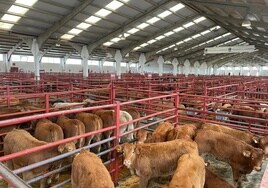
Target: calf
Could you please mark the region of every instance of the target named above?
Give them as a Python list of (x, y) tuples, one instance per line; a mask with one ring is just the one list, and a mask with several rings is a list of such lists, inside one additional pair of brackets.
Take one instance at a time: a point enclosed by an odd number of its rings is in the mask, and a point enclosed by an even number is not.
[(184, 154), (188, 153), (192, 153), (198, 155), (198, 151), (196, 143), (192, 141), (182, 140), (173, 140), (175, 141), (163, 142), (159, 143), (137, 144), (132, 144), (126, 143), (122, 145), (118, 145), (116, 148), (119, 153), (123, 151), (124, 157), (124, 165), (128, 168), (136, 173), (140, 178), (140, 183), (139, 188), (146, 188), (149, 180), (154, 177), (172, 175), (176, 169), (178, 159)]
[(163, 142), (167, 140), (167, 135), (168, 131), (172, 130), (174, 127), (171, 123), (167, 122), (161, 122), (157, 127), (152, 134), (152, 136), (150, 140), (148, 140), (148, 142), (153, 143), (159, 142)]
[(208, 123), (206, 123), (202, 125), (202, 129), (207, 130), (212, 130), (218, 132), (227, 134), (235, 138), (245, 142), (255, 147), (260, 148), (264, 151), (265, 157), (268, 157), (268, 138), (267, 136), (265, 137), (258, 136), (246, 130), (246, 131), (239, 130), (216, 124)]
[(139, 144), (143, 143), (147, 143), (149, 139), (150, 140), (151, 140), (152, 134), (152, 133), (143, 129), (141, 129), (136, 132), (137, 143)]
[(186, 125), (179, 126), (175, 128), (170, 130), (171, 131), (168, 131), (167, 135), (167, 139), (165, 140), (169, 141), (177, 139), (180, 139), (193, 140), (195, 136), (197, 127), (195, 125), (191, 124), (184, 124)]
[[(84, 134), (85, 132), (85, 127), (84, 123), (77, 119), (70, 119), (67, 117), (63, 115), (62, 115), (57, 118), (57, 123), (62, 129), (64, 134), (64, 138), (68, 138)], [(80, 138), (79, 140), (75, 140), (74, 142), (76, 146), (76, 148), (80, 148), (84, 146), (85, 142), (85, 138)]]
[(98, 156), (86, 150), (82, 149), (80, 153), (74, 158), (74, 160), (72, 164), (72, 171), (71, 176), (72, 188), (114, 188), (114, 185), (110, 175), (108, 171)]
[[(90, 113), (80, 112), (82, 113), (78, 113), (75, 115), (75, 119), (79, 120), (84, 124), (85, 128), (85, 133), (91, 132), (102, 129), (103, 127), (103, 123), (102, 119), (98, 116), (94, 114)], [(99, 134), (92, 135), (85, 138), (85, 143), (88, 145), (90, 145), (92, 141), (97, 142), (99, 142), (101, 139), (101, 133), (97, 133)], [(98, 154), (100, 151), (101, 145), (99, 145), (96, 147)]]
[(169, 188), (203, 188), (205, 183), (205, 165), (204, 161), (199, 155), (195, 154), (183, 154), (179, 159), (178, 161), (177, 168), (169, 185)]
[(252, 147), (252, 146), (233, 137), (228, 135), (209, 130), (199, 130), (195, 139), (195, 140), (198, 145), (199, 152), (202, 154), (205, 153), (209, 153), (213, 155), (218, 159), (229, 163), (232, 168), (233, 175), (233, 179), (236, 186), (240, 186), (241, 180), (241, 176), (249, 173), (253, 170), (260, 171), (261, 169), (263, 155), (263, 151), (261, 149)]
[[(8, 168), (12, 170), (21, 168), (53, 157), (65, 152), (69, 152), (75, 150), (75, 145), (72, 143), (65, 143), (67, 144), (59, 145), (58, 148), (53, 147), (40, 151), (28, 154), (18, 157), (14, 158), (11, 160), (7, 161)], [(14, 129), (5, 136), (4, 141), (4, 154), (7, 155), (40, 146), (47, 144), (47, 142), (41, 141), (38, 140), (31, 135), (27, 131), (23, 130)], [(45, 173), (54, 169), (56, 163), (56, 167), (58, 165), (57, 161), (53, 163), (44, 165), (22, 173), (23, 179), (26, 181), (38, 175)], [(46, 188), (46, 177), (40, 181), (40, 188)]]
[(205, 183), (204, 188), (217, 188), (215, 187), (224, 188), (233, 188), (235, 187), (229, 184), (223, 179), (209, 170), (209, 169), (206, 168), (205, 181)]

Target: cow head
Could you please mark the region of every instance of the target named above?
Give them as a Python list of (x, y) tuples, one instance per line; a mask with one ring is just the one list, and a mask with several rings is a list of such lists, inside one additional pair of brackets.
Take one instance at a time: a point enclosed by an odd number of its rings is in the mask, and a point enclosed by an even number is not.
[(65, 153), (70, 152), (76, 149), (76, 147), (74, 143), (72, 142), (68, 142), (70, 143), (66, 143), (58, 146), (58, 151), (61, 153)]
[(134, 144), (127, 143), (120, 145), (116, 146), (117, 153), (118, 152), (123, 152), (124, 157), (124, 161), (123, 163), (127, 168), (131, 168), (132, 165), (134, 160), (135, 160), (136, 154), (138, 154), (136, 150), (136, 145)]
[(267, 136), (265, 137), (261, 137), (259, 141), (259, 148), (261, 148), (264, 152), (264, 157), (267, 158), (268, 158), (268, 137)]
[(138, 141), (136, 142), (139, 144), (145, 143), (146, 141), (150, 140), (150, 139), (152, 135), (153, 134), (145, 130), (140, 129), (142, 130), (137, 131), (137, 132), (136, 136)]
[(255, 171), (261, 171), (263, 155), (263, 153), (262, 149), (256, 148), (255, 148), (251, 151), (247, 150), (243, 151), (243, 156), (246, 158), (248, 158), (250, 165)]

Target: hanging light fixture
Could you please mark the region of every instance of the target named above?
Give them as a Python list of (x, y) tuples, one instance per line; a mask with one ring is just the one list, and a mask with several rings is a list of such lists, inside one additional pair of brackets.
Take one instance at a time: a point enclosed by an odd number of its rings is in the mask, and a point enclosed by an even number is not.
[(250, 27), (251, 26), (251, 22), (249, 18), (249, 14), (247, 12), (247, 15), (246, 15), (244, 20), (241, 25), (243, 27)]

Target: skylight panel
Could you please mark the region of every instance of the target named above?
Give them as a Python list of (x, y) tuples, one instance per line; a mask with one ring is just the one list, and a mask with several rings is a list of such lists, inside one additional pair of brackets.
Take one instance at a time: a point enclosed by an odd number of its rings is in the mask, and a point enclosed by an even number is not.
[(179, 45), (185, 42), (183, 41), (179, 41), (181, 42), (177, 42), (176, 45)]
[(36, 0), (16, 0), (15, 3), (16, 3), (28, 6), (32, 6), (38, 1)]
[(191, 37), (194, 38), (194, 39), (200, 37), (202, 35), (199, 34), (197, 34)]
[(111, 41), (116, 43), (117, 42), (121, 40), (119, 37), (114, 37), (116, 38), (111, 39)]
[(1, 20), (13, 22), (18, 22), (18, 21), (21, 17), (13, 15), (8, 14), (4, 14), (4, 15), (1, 19)]
[(152, 24), (160, 20), (160, 18), (154, 17), (150, 19), (147, 21), (147, 22), (151, 24)]
[(102, 45), (106, 46), (110, 46), (115, 43), (112, 42), (107, 42)]
[(232, 39), (231, 41), (235, 41), (241, 39), (237, 37), (237, 38)]
[(166, 37), (164, 35), (160, 35), (162, 36), (159, 36), (154, 39), (159, 40), (160, 40)]
[(143, 43), (143, 44), (139, 46), (144, 47), (148, 45), (147, 43)]
[(0, 29), (6, 30), (10, 30), (14, 25), (15, 24), (6, 23), (0, 22)]
[(178, 32), (184, 29), (183, 27), (179, 27), (173, 30), (174, 32)]
[(201, 17), (194, 20), (195, 23), (199, 23), (207, 19), (205, 17)]
[(140, 49), (142, 47), (139, 46), (133, 49), (135, 51)]
[(180, 3), (170, 8), (171, 11), (175, 12), (185, 7), (183, 4)]
[(24, 15), (29, 9), (14, 5), (12, 5), (8, 10), (8, 12), (13, 13)]
[(231, 33), (229, 32), (224, 34), (221, 36), (224, 37), (231, 35)]
[(171, 45), (167, 48), (171, 48), (175, 47), (175, 44)]
[(205, 35), (211, 32), (210, 30), (206, 30), (202, 32), (201, 31), (201, 35)]
[(60, 37), (63, 39), (70, 40), (71, 39), (75, 36), (70, 34), (69, 34), (65, 34)]
[(184, 41), (185, 42), (187, 42), (193, 39), (190, 37), (188, 39), (187, 37)]
[(190, 22), (188, 23), (183, 25), (184, 28), (186, 28), (190, 27), (195, 24), (194, 22)]
[(131, 34), (133, 34), (139, 31), (140, 31), (140, 29), (134, 28), (131, 29), (127, 31), (127, 32)]
[(214, 39), (212, 39), (208, 41), (205, 43), (210, 43), (214, 41)]
[(164, 18), (170, 15), (171, 14), (173, 13), (167, 10), (163, 12), (158, 15), (160, 18)]
[(222, 36), (217, 36), (219, 37), (214, 38), (214, 40), (218, 40), (222, 38)]
[(111, 11), (104, 9), (100, 9), (99, 11), (94, 14), (101, 17), (105, 17), (111, 13)]
[(158, 40), (153, 39), (147, 42), (147, 43), (151, 44), (156, 42)]
[(91, 15), (93, 16), (91, 16), (87, 19), (85, 21), (93, 24), (96, 23), (102, 19), (98, 17)]
[(138, 24), (137, 28), (142, 29), (143, 29), (149, 26), (149, 24), (147, 23), (143, 23), (139, 25)]
[(82, 30), (74, 28), (72, 29), (68, 32), (70, 34), (77, 35), (82, 32)]
[(165, 36), (169, 36), (175, 33), (172, 31), (170, 31), (164, 34)]
[(77, 24), (77, 28), (82, 29), (86, 29), (90, 27), (91, 25), (92, 24), (88, 24), (84, 22), (80, 23), (78, 26)]
[(123, 3), (119, 2), (120, 1), (113, 0), (112, 2), (105, 6), (105, 7), (114, 11), (115, 10), (116, 10), (122, 6), (123, 6)]

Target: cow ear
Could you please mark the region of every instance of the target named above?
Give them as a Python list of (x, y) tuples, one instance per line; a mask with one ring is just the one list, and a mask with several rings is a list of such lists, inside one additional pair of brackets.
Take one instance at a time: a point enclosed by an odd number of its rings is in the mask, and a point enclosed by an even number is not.
[(121, 145), (117, 145), (115, 148), (118, 153), (122, 153), (123, 151), (123, 144)]
[(255, 136), (255, 137), (252, 138), (253, 142), (256, 144), (258, 144), (260, 139), (259, 138)]
[(59, 145), (58, 147), (58, 151), (61, 153), (63, 153), (64, 149), (64, 145)]
[(250, 157), (251, 153), (250, 151), (246, 150), (247, 151), (243, 151), (243, 156), (248, 157)]

